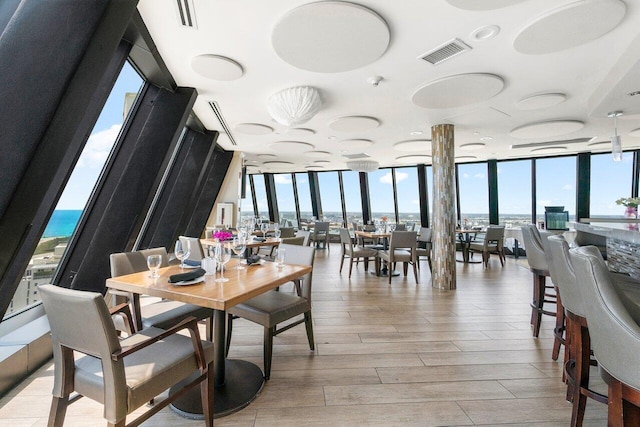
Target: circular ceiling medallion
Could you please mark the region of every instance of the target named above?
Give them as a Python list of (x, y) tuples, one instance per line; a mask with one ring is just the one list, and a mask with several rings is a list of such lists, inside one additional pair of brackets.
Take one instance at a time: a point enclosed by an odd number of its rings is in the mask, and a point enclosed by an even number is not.
[(467, 151), (472, 151), (479, 150), (485, 148), (486, 144), (482, 143), (467, 143), (469, 144), (464, 144), (459, 147), (460, 150)]
[(587, 145), (590, 147), (597, 148), (610, 148), (611, 146), (611, 142), (609, 141), (602, 141), (598, 142), (595, 142)]
[(463, 74), (446, 77), (429, 83), (419, 89), (413, 94), (412, 99), (413, 103), (421, 107), (437, 109), (458, 107), (466, 105), (478, 103), (490, 99), (502, 91), (504, 84), (503, 79), (499, 76), (491, 74), (477, 73)]
[(294, 164), (293, 162), (276, 160), (274, 161), (267, 161), (263, 162), (264, 167), (265, 166), (274, 167), (286, 167), (290, 166)]
[(628, 135), (632, 137), (640, 137), (640, 127), (629, 132)]
[(526, 54), (546, 54), (560, 51), (587, 43), (600, 37), (612, 30), (621, 22), (626, 13), (625, 3), (619, 0), (579, 0), (553, 9), (536, 18), (516, 35), (513, 44), (516, 51)]
[(284, 61), (297, 68), (315, 72), (331, 73), (353, 70), (374, 62), (386, 51), (390, 40), (389, 28), (383, 18), (373, 11), (358, 4), (336, 1), (321, 1), (302, 5), (290, 11), (279, 20), (272, 33), (272, 44), (275, 51)]
[(374, 144), (373, 141), (366, 139), (351, 139), (349, 140), (343, 140), (340, 144), (346, 148), (353, 149), (358, 149), (365, 148), (369, 147)]
[(475, 156), (467, 155), (465, 156), (459, 156), (455, 157), (455, 160), (462, 161), (470, 160), (474, 160), (478, 158)]
[(453, 6), (461, 9), (477, 11), (498, 9), (504, 7), (516, 4), (521, 2), (525, 0), (447, 0), (447, 2)]
[(314, 164), (323, 165), (330, 164), (331, 162), (327, 160), (316, 160), (315, 159)]
[(304, 154), (309, 157), (321, 158), (322, 157), (330, 157), (331, 155), (331, 153), (326, 151), (308, 151), (304, 153)]
[(343, 132), (359, 132), (374, 129), (380, 125), (380, 121), (374, 117), (360, 116), (346, 116), (337, 119), (330, 123), (329, 126), (332, 130)]
[(238, 133), (250, 135), (266, 135), (271, 133), (275, 130), (269, 126), (256, 123), (240, 123), (233, 128)]
[(296, 137), (309, 136), (313, 135), (316, 133), (314, 130), (306, 128), (288, 128), (285, 133), (290, 136)]
[(418, 164), (427, 162), (431, 162), (432, 158), (432, 156), (428, 155), (408, 155), (404, 156), (396, 157), (396, 161), (401, 163), (412, 164)]
[(557, 146), (553, 147), (546, 147), (534, 149), (531, 150), (531, 153), (544, 154), (555, 154), (564, 152), (568, 149), (567, 148), (563, 146)]
[(534, 110), (546, 108), (560, 104), (566, 100), (566, 95), (562, 93), (548, 93), (544, 94), (536, 95), (524, 98), (517, 102), (516, 107), (521, 110)]
[(194, 71), (204, 77), (215, 80), (226, 81), (238, 79), (243, 75), (243, 67), (235, 61), (229, 58), (221, 56), (205, 54), (194, 57), (191, 62), (191, 66)]
[(579, 130), (583, 128), (585, 124), (581, 121), (573, 120), (559, 120), (555, 121), (542, 122), (529, 124), (518, 127), (509, 132), (510, 136), (523, 139), (553, 137), (568, 134)]
[(427, 139), (422, 139), (418, 140), (410, 140), (398, 142), (393, 145), (394, 150), (406, 152), (407, 151), (426, 151), (431, 150), (431, 145), (432, 141)]
[(285, 153), (290, 152), (294, 152), (298, 153), (309, 150), (312, 150), (316, 147), (313, 145), (308, 143), (297, 141), (278, 141), (272, 143), (268, 146), (271, 150)]
[(319, 165), (309, 165), (304, 167), (306, 168), (304, 169), (313, 170), (319, 170), (324, 169), (324, 167)]
[(259, 154), (255, 157), (262, 158), (272, 158), (277, 156), (273, 154), (269, 154), (265, 153), (266, 154)]

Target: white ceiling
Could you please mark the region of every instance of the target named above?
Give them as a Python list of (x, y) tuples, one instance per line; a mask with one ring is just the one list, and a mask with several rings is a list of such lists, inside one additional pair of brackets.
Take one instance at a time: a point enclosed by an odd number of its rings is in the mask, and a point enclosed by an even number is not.
[[(590, 151), (607, 151), (609, 144), (588, 145), (607, 140), (613, 133), (613, 122), (606, 114), (617, 109), (625, 112), (617, 123), (624, 149), (640, 147), (640, 97), (626, 94), (640, 90), (640, 6), (637, 2), (614, 0), (366, 0), (356, 2), (282, 0), (140, 0), (139, 9), (161, 55), (178, 85), (196, 88), (199, 95), (193, 111), (208, 129), (222, 132), (218, 142), (225, 149), (245, 152), (251, 172), (272, 172), (345, 169), (345, 154), (366, 153), (383, 167), (430, 161), (430, 127), (442, 123), (455, 124), (456, 154), (468, 161), (515, 158)], [(266, 100), (274, 93), (293, 86), (312, 86), (320, 92), (322, 108), (310, 121), (291, 129), (276, 122), (268, 115)], [(422, 56), (456, 39), (472, 48), (435, 66), (425, 61)], [(194, 29), (181, 25), (177, 4), (187, 2), (196, 22)], [(232, 145), (209, 103), (216, 102), (237, 145)], [(375, 75), (383, 78), (376, 87), (367, 81)], [(487, 26), (497, 35), (481, 39)], [(510, 149), (510, 145), (531, 143), (530, 147)], [(550, 141), (551, 151), (538, 143)]]

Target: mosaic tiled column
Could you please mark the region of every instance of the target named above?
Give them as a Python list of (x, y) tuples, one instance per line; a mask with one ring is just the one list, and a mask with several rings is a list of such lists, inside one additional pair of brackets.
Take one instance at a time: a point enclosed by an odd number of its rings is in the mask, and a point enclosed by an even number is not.
[(432, 263), (433, 267), (432, 276), (432, 286), (439, 289), (450, 290), (456, 289), (456, 240), (455, 229), (456, 225), (455, 210), (455, 181), (454, 126), (449, 124), (440, 124), (432, 127), (433, 204), (432, 229)]

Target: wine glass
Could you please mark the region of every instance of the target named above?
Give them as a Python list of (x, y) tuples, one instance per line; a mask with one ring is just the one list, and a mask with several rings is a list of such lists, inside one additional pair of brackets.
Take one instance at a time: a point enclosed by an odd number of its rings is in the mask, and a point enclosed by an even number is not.
[(281, 235), (281, 230), (278, 228), (277, 227), (274, 231), (274, 236), (276, 240), (279, 240)]
[(176, 257), (180, 262), (181, 270), (184, 270), (184, 259), (188, 257), (190, 253), (190, 242), (188, 241), (183, 242), (180, 239), (176, 241), (174, 248), (174, 253)]
[(220, 244), (216, 246), (215, 253), (217, 262), (220, 263), (221, 274), (220, 278), (216, 279), (216, 282), (226, 282), (230, 280), (224, 277), (224, 267), (226, 263), (230, 260), (231, 256), (231, 250), (227, 244)]
[(162, 258), (161, 255), (157, 254), (158, 255), (149, 255), (147, 258), (147, 265), (151, 273), (149, 277), (154, 279), (159, 277), (158, 271), (160, 267), (162, 262)]
[(262, 222), (260, 225), (260, 229), (264, 238), (266, 238), (266, 236), (269, 226), (269, 224), (265, 222)]
[(286, 251), (284, 247), (280, 247), (277, 249), (276, 260), (276, 264), (278, 269), (279, 269), (283, 268), (285, 261), (285, 255)]
[[(236, 256), (240, 258), (242, 258), (242, 254), (243, 254), (246, 248), (246, 246), (245, 241), (243, 236), (238, 236), (233, 239), (232, 245), (232, 249)], [(238, 270), (243, 270), (244, 268), (239, 261), (236, 268)]]

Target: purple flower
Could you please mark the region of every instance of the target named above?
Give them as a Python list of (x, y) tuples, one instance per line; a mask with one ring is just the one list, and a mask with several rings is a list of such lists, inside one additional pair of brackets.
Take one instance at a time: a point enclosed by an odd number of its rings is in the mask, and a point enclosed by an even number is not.
[(233, 238), (233, 234), (231, 232), (227, 231), (217, 231), (213, 234), (213, 238), (217, 239), (221, 241), (229, 240)]

